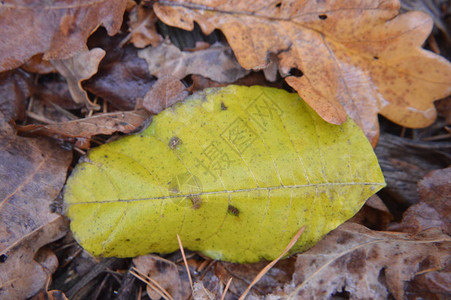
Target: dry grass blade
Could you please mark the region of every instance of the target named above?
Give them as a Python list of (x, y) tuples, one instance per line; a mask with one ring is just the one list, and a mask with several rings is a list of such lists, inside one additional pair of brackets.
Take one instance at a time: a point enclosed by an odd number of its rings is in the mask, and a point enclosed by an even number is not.
[(179, 235), (177, 233), (177, 238), (180, 249), (183, 259), (188, 275), (189, 280), (192, 291), (194, 294), (194, 289), (192, 280), (189, 268), (184, 251), (182, 243)]
[(167, 300), (174, 300), (172, 296), (156, 281), (144, 274), (138, 269), (134, 267), (133, 267), (130, 273), (145, 283), (162, 297)]
[(240, 300), (244, 300), (247, 295), (253, 286), (271, 269), (279, 260), (285, 256), (288, 251), (292, 248), (299, 238), (304, 231), (305, 230), (305, 226), (300, 229), (292, 239), (285, 249), (280, 255), (280, 256), (275, 259), (259, 272), (259, 273), (254, 279), (239, 299)]
[(229, 287), (233, 278), (231, 277), (228, 281), (225, 287), (223, 294), (221, 298), (221, 300), (224, 300), (227, 293)]

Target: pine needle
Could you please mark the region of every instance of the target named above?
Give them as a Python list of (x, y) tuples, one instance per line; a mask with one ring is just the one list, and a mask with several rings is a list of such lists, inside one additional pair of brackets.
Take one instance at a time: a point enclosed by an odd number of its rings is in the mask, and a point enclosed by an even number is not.
[(280, 256), (275, 259), (259, 272), (259, 273), (254, 279), (239, 299), (240, 300), (244, 300), (247, 295), (253, 286), (271, 269), (288, 251), (292, 248), (299, 238), (304, 231), (305, 230), (305, 226), (300, 229), (292, 239), (285, 249), (280, 255)]

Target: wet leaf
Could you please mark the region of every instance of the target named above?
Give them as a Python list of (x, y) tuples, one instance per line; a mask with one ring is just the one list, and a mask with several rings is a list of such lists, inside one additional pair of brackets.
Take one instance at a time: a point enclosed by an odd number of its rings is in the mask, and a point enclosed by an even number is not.
[(167, 76), (170, 75), (176, 78), (181, 79), (191, 74), (198, 74), (216, 81), (221, 82), (230, 83), (236, 81), (250, 72), (242, 68), (236, 60), (230, 48), (219, 44), (213, 44), (210, 48), (193, 52), (181, 51), (175, 46), (166, 42), (155, 48), (151, 47), (145, 49), (138, 52), (138, 56), (146, 60), (148, 64), (150, 73), (157, 77)]
[(36, 90), (31, 74), (19, 69), (17, 70), (0, 73), (0, 112), (5, 119), (0, 121), (23, 120), (25, 116), (26, 101)]
[(292, 248), (293, 252), (309, 248), (331, 230), (356, 213), (368, 197), (384, 186), (384, 180), (371, 146), (357, 125), (350, 120), (339, 126), (326, 123), (295, 94), (272, 88), (230, 86), (222, 89), (211, 89), (193, 96), (154, 117), (153, 123), (143, 132), (91, 150), (85, 160), (77, 166), (67, 183), (64, 197), (74, 236), (83, 247), (94, 255), (129, 257), (152, 252), (172, 252), (179, 248), (175, 234), (180, 234), (183, 245), (188, 249), (201, 251), (212, 258), (241, 262), (249, 262), (278, 257), (300, 227), (307, 227), (297, 244)]
[(188, 30), (193, 30), (195, 20), (206, 35), (218, 28), (223, 32), (241, 65), (247, 69), (265, 69), (270, 62), (270, 53), (277, 54), (279, 70), (284, 78), (314, 110), (327, 121), (336, 124), (344, 123), (347, 113), (363, 129), (374, 146), (377, 142), (378, 132), (377, 112), (404, 127), (424, 127), (432, 123), (436, 116), (433, 101), (451, 93), (451, 65), (446, 59), (420, 48), (432, 29), (432, 21), (426, 13), (414, 12), (398, 15), (399, 1), (394, 0), (386, 1), (296, 1), (292, 0), (272, 1), (195, 1), (174, 0), (158, 3), (153, 7), (157, 15), (166, 24)]
[(404, 285), (414, 277), (416, 273), (427, 272), (433, 269), (442, 269), (449, 258), (451, 247), (451, 238), (437, 230), (429, 230), (415, 235), (403, 233), (383, 232), (372, 231), (360, 225), (348, 222), (333, 231), (313, 248), (302, 254), (298, 254), (292, 283), (285, 287), (289, 290), (287, 299), (311, 299), (315, 298), (332, 299), (332, 295), (344, 291), (350, 294), (351, 299), (386, 299), (390, 293), (396, 299), (404, 299)]
[[(44, 60), (57, 59), (66, 59), (82, 51), (87, 50), (86, 43), (88, 37), (99, 25), (103, 25), (107, 30), (109, 35), (115, 35), (120, 28), (127, 0), (102, 0), (98, 1), (84, 0), (75, 2), (70, 0), (50, 1), (26, 1), (4, 0), (0, 6), (0, 54), (0, 72), (16, 68), (33, 56), (40, 53), (44, 53)], [(15, 25), (20, 19), (20, 26)]]
[(0, 127), (0, 170), (1, 181), (0, 196), (1, 201), (0, 210), (0, 299), (22, 299), (30, 297), (44, 287), (48, 277), (56, 268), (56, 260), (52, 254), (46, 254), (35, 257), (38, 250), (43, 246), (64, 236), (67, 230), (67, 225), (63, 217), (50, 211), (50, 205), (57, 196), (64, 184), (68, 167), (71, 161), (71, 153), (44, 139), (39, 140), (15, 136), (12, 128), (3, 121)]
[(122, 48), (118, 46), (122, 38), (118, 37), (108, 38), (103, 30), (99, 30), (91, 37), (89, 47), (100, 47), (106, 51), (105, 57), (100, 63), (98, 73), (91, 78), (83, 83), (83, 87), (88, 91), (99, 97), (101, 97), (114, 107), (120, 110), (133, 110), (139, 98), (143, 98), (146, 93), (152, 86), (156, 79), (149, 74), (146, 61), (137, 56), (137, 49), (129, 44)]

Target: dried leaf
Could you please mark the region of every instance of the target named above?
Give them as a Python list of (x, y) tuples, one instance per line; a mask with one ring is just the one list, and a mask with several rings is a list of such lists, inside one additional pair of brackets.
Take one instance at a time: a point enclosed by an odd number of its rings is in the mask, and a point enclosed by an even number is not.
[[(4, 0), (0, 6), (0, 54), (0, 72), (18, 67), (34, 55), (44, 53), (44, 60), (57, 59), (67, 59), (80, 52), (87, 50), (86, 43), (88, 36), (100, 25), (105, 26), (109, 35), (115, 35), (120, 28), (127, 0), (101, 0), (97, 1), (85, 0), (75, 2), (71, 0), (49, 1), (37, 1), (25, 0), (20, 2), (13, 0)], [(16, 25), (20, 19), (20, 26)]]
[(64, 139), (68, 137), (73, 138), (86, 138), (88, 139), (94, 135), (102, 134), (107, 135), (117, 132), (129, 133), (138, 129), (149, 116), (149, 114), (142, 110), (137, 110), (135, 111), (131, 111), (108, 113), (95, 115), (91, 117), (60, 123), (41, 125), (34, 124), (22, 126), (17, 126), (19, 131), (23, 133), (35, 133), (51, 136), (56, 136)]
[(235, 58), (230, 48), (219, 44), (213, 44), (210, 48), (193, 52), (180, 51), (177, 47), (167, 42), (165, 42), (155, 48), (149, 47), (138, 52), (138, 56), (146, 60), (149, 67), (149, 71), (153, 76), (160, 77), (170, 75), (181, 80), (189, 74), (197, 74), (219, 82), (229, 83), (233, 82), (249, 73), (250, 72), (242, 68)]
[(25, 116), (26, 101), (28, 97), (30, 97), (36, 89), (33, 83), (32, 76), (28, 73), (19, 69), (17, 70), (0, 73), (0, 112), (5, 119), (5, 120), (0, 119), (0, 121), (23, 120)]
[[(176, 264), (172, 262), (155, 255), (148, 255), (144, 256), (140, 256), (133, 259), (134, 264), (138, 270), (147, 275), (154, 280), (174, 298), (172, 299), (189, 299), (191, 295), (191, 289), (187, 274), (181, 267), (180, 271)], [(151, 288), (147, 287), (147, 291), (151, 298), (152, 299), (159, 299), (158, 294), (154, 292)]]
[(285, 287), (289, 299), (332, 299), (332, 294), (344, 291), (350, 293), (351, 299), (387, 299), (389, 294), (393, 295), (395, 299), (404, 299), (404, 284), (412, 279), (419, 272), (426, 271), (430, 268), (442, 269), (450, 257), (451, 245), (451, 238), (439, 231), (429, 230), (415, 235), (400, 233), (372, 231), (360, 225), (348, 222), (333, 231), (314, 247), (308, 251), (297, 256), (296, 268), (292, 283)]
[(33, 56), (21, 66), (21, 70), (22, 68), (28, 72), (42, 74), (46, 74), (56, 72), (55, 68), (53, 66), (49, 61), (45, 60), (43, 60), (43, 54), (38, 54)]
[(106, 56), (100, 63), (98, 73), (88, 80), (83, 83), (83, 86), (90, 92), (97, 96), (102, 98), (107, 101), (119, 110), (134, 110), (138, 98), (142, 98), (155, 82), (155, 78), (149, 74), (148, 67), (146, 61), (137, 56), (137, 49), (130, 45), (126, 46), (122, 48), (118, 47), (121, 37), (108, 38), (102, 29), (93, 34), (92, 42), (88, 43), (90, 47), (100, 47), (106, 51)]
[(96, 73), (100, 62), (105, 55), (105, 51), (99, 48), (95, 48), (88, 51), (82, 52), (68, 59), (60, 60), (52, 60), (51, 62), (60, 74), (66, 78), (69, 88), (70, 93), (73, 99), (77, 103), (84, 103), (88, 109), (92, 109), (96, 110), (100, 108), (97, 104), (92, 103), (89, 99), (87, 93), (83, 88), (81, 84), (84, 80), (88, 79)]
[(301, 251), (310, 247), (329, 231), (354, 215), (368, 197), (384, 186), (384, 181), (371, 146), (357, 125), (351, 120), (339, 126), (326, 123), (295, 94), (273, 88), (231, 86), (197, 93), (154, 117), (152, 124), (142, 132), (91, 150), (89, 154), (76, 168), (67, 182), (64, 198), (74, 237), (88, 251), (95, 255), (129, 257), (155, 252), (172, 252), (179, 248), (176, 236), (179, 234), (184, 246), (191, 250), (201, 251), (212, 258), (240, 262), (254, 262), (263, 258), (271, 260), (279, 256), (302, 226), (307, 228), (291, 251)]
[[(163, 41), (162, 37), (158, 34), (156, 30), (156, 26), (157, 18), (152, 8), (145, 5), (141, 1), (140, 5), (134, 7), (131, 11), (129, 15), (129, 26), (131, 31), (129, 35), (130, 41), (135, 47), (139, 48), (143, 48), (149, 45), (152, 45), (152, 47), (156, 47)], [(129, 38), (127, 36), (126, 40)]]
[(418, 188), (420, 195), (420, 203), (411, 206), (404, 214), (400, 226), (393, 226), (391, 230), (399, 230), (407, 232), (418, 232), (434, 227), (439, 228), (451, 236), (451, 167), (447, 168), (430, 172), (418, 183)]
[(154, 114), (158, 114), (163, 110), (183, 100), (187, 97), (189, 93), (187, 89), (182, 82), (178, 79), (174, 77), (170, 76), (164, 76), (159, 78), (157, 82), (153, 86), (145, 95), (143, 101), (143, 107), (150, 112)]
[[(451, 93), (451, 65), (446, 59), (420, 48), (432, 29), (432, 20), (424, 13), (414, 12), (398, 15), (399, 2), (395, 0), (383, 1), (307, 1), (287, 0), (267, 2), (263, 1), (191, 1), (177, 0), (158, 3), (153, 7), (157, 15), (164, 23), (192, 31), (195, 20), (207, 35), (217, 28), (223, 32), (241, 65), (247, 69), (263, 69), (268, 66), (270, 53), (278, 54), (279, 70), (286, 80), (316, 112), (328, 122), (339, 124), (346, 120), (346, 112), (362, 128), (374, 146), (378, 136), (377, 112), (399, 124), (408, 127), (423, 127), (432, 123), (436, 114), (432, 102)], [(303, 76), (290, 76), (290, 70), (302, 70)]]
[(440, 11), (440, 4), (446, 2), (439, 0), (401, 0), (401, 6), (402, 10), (407, 11), (422, 11), (430, 15), (433, 20), (436, 27), (446, 34), (448, 39), (451, 39), (450, 33), (442, 19), (444, 13)]
[(0, 255), (1, 259), (0, 268), (0, 299), (22, 299), (32, 296), (45, 285), (47, 278), (54, 267), (47, 269), (49, 259), (44, 259), (41, 264), (34, 260), (37, 250), (47, 244), (62, 237), (66, 233), (67, 227), (63, 217), (50, 211), (50, 204), (57, 196), (65, 181), (67, 169), (71, 161), (71, 152), (63, 150), (46, 140), (29, 139), (15, 136), (12, 128), (3, 121), (0, 128), (0, 175), (2, 179), (0, 191), (1, 202), (0, 209)]

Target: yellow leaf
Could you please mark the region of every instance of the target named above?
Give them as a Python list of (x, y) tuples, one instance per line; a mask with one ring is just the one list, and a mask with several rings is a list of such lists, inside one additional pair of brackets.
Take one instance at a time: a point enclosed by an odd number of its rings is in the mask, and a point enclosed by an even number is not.
[(311, 247), (327, 233), (355, 214), (367, 199), (386, 184), (371, 146), (360, 128), (351, 119), (339, 126), (325, 122), (295, 94), (273, 88), (229, 86), (224, 88), (208, 89), (193, 96), (156, 116), (150, 126), (143, 132), (96, 148), (76, 167), (67, 184), (64, 197), (74, 236), (85, 249), (95, 255), (129, 257), (154, 252), (168, 253), (178, 249), (177, 234), (181, 237), (184, 247), (204, 253), (212, 258), (240, 262), (254, 262), (263, 258), (271, 260), (279, 255), (299, 228), (306, 225), (306, 230), (291, 252), (301, 251)]

